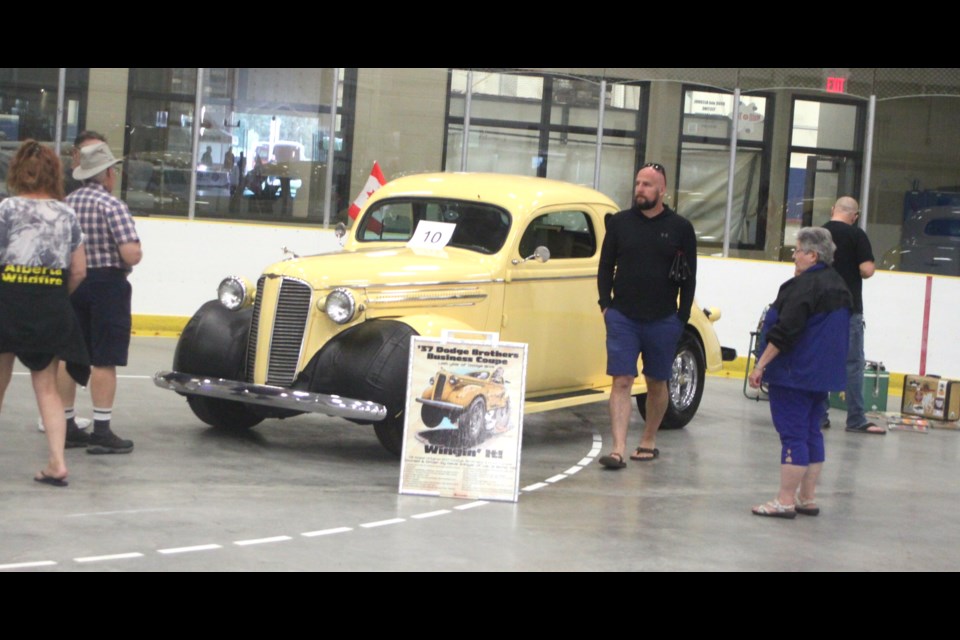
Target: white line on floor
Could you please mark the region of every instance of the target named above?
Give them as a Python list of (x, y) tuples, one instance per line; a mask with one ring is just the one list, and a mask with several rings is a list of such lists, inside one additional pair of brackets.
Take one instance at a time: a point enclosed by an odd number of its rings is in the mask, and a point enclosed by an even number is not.
[(131, 553), (116, 554), (88, 557), (74, 558), (74, 561), (80, 563), (97, 562), (117, 560), (143, 557), (144, 554), (139, 552), (129, 552)]
[(338, 527), (334, 528), (301, 533), (300, 535), (306, 537), (311, 537), (322, 536), (345, 532), (352, 531), (352, 527)]
[(535, 491), (540, 489), (549, 485), (544, 482), (539, 482), (541, 483), (536, 483), (528, 486), (521, 489), (523, 491)]
[(204, 551), (213, 550), (222, 548), (222, 546), (218, 544), (205, 544), (203, 545), (199, 545), (184, 547), (162, 549), (158, 550), (158, 553), (165, 554), (174, 554)]
[(489, 502), (480, 500), (468, 503), (454, 507), (454, 509), (459, 510), (466, 510), (482, 506), (489, 504)]
[(445, 510), (440, 510), (418, 514), (412, 515), (409, 517), (416, 519), (420, 519), (433, 517), (447, 514), (452, 513), (450, 510), (443, 509)]
[(0, 570), (11, 569), (30, 568), (37, 567), (52, 566), (58, 564), (54, 561), (37, 561), (35, 562), (27, 562), (6, 564), (0, 565)]
[(371, 528), (395, 524), (401, 523), (406, 520), (403, 518), (395, 518), (391, 519), (361, 524), (358, 526), (365, 528)]
[(236, 541), (233, 544), (240, 546), (245, 546), (287, 541), (292, 540), (290, 536), (283, 535), (265, 538)]

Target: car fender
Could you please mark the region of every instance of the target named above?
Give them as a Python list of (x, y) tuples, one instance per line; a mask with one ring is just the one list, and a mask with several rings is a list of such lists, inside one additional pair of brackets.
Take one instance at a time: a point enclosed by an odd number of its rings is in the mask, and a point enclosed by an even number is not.
[(233, 380), (244, 380), (247, 346), (253, 309), (249, 308), (231, 312), (216, 300), (210, 300), (201, 306), (184, 327), (175, 349), (173, 366), (175, 370), (185, 373), (223, 378)]
[(453, 333), (482, 333), (475, 327), (448, 317), (434, 314), (423, 314), (400, 317), (393, 320), (409, 325), (419, 336), (438, 338), (443, 336), (444, 332)]
[(396, 415), (401, 412), (405, 403), (410, 342), (415, 330), (401, 321), (389, 319), (374, 319), (357, 324), (331, 338), (311, 359), (301, 372), (294, 384), (294, 388), (373, 401), (385, 405), (390, 415)]
[(695, 304), (691, 310), (691, 317), (686, 327), (698, 340), (703, 350), (706, 362), (706, 372), (716, 372), (722, 370), (723, 362), (721, 346), (714, 331), (710, 330), (712, 322), (719, 320), (719, 314), (716, 314), (716, 319), (706, 316), (699, 305)]

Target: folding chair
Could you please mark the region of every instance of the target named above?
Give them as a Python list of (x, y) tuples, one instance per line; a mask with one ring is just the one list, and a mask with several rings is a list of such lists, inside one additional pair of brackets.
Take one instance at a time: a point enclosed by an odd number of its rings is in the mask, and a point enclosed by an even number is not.
[(760, 339), (764, 320), (769, 309), (769, 305), (766, 305), (761, 314), (755, 331), (751, 331), (743, 385), (743, 393), (745, 397), (758, 401), (763, 400), (768, 400), (767, 384), (762, 382), (760, 388), (756, 390), (750, 389), (748, 381), (753, 365), (759, 358), (762, 353), (759, 353)]

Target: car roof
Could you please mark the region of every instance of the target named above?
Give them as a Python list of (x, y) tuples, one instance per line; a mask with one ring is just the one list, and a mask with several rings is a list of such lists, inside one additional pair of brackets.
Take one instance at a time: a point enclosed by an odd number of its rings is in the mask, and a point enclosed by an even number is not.
[(515, 213), (520, 213), (525, 209), (537, 209), (542, 207), (566, 203), (587, 203), (607, 205), (615, 209), (619, 208), (608, 196), (591, 188), (551, 179), (527, 176), (487, 173), (446, 172), (408, 175), (390, 181), (371, 196), (370, 201), (396, 197), (427, 197), (450, 198), (495, 204)]

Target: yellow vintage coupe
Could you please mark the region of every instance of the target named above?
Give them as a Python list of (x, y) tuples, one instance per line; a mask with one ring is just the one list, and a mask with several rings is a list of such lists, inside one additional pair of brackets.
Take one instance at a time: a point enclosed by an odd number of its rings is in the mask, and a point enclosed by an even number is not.
[[(620, 208), (599, 191), (549, 179), (497, 174), (436, 173), (406, 176), (389, 182), (370, 197), (353, 226), (344, 234), (340, 251), (285, 260), (266, 267), (255, 286), (235, 276), (221, 282), (218, 299), (204, 304), (185, 327), (176, 350), (172, 371), (157, 372), (154, 383), (183, 395), (200, 421), (221, 428), (250, 428), (265, 419), (315, 412), (373, 425), (380, 443), (396, 455), (402, 450), (411, 336), (440, 337), (446, 331), (497, 333), (502, 341), (528, 344), (524, 412), (529, 413), (608, 399), (612, 379), (605, 374), (605, 331), (598, 300), (596, 278), (605, 217)], [(696, 303), (677, 351), (669, 387), (671, 400), (663, 428), (679, 428), (690, 422), (699, 407), (706, 372), (721, 369), (721, 350), (711, 324), (720, 317), (716, 310), (704, 313)], [(634, 389), (641, 412), (645, 411), (643, 377)]]

